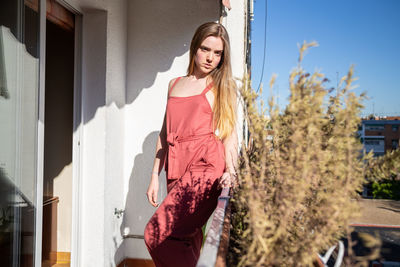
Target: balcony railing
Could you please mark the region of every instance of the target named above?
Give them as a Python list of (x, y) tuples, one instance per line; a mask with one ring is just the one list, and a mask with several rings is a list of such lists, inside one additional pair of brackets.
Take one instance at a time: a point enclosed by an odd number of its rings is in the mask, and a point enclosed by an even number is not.
[(206, 239), (199, 259), (196, 267), (205, 267), (224, 266), (226, 265), (225, 260), (227, 251), (229, 236), (230, 212), (229, 210), (230, 188), (226, 187), (227, 188), (223, 188), (221, 194), (218, 199), (218, 203), (213, 216), (210, 228), (206, 234)]

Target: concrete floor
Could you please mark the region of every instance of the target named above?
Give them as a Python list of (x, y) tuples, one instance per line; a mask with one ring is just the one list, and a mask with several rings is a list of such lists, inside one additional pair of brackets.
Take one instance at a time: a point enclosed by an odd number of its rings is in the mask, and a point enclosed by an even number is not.
[(374, 224), (383, 225), (400, 226), (400, 201), (389, 200), (369, 199), (360, 199), (359, 203), (362, 210), (362, 214), (361, 217), (354, 219), (353, 223), (360, 224)]

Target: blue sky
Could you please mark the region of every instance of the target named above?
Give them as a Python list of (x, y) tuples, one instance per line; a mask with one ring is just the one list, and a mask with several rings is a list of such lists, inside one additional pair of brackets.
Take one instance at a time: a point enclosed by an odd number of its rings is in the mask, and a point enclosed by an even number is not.
[(369, 99), (364, 102), (365, 107), (363, 114), (369, 114), (373, 112), (379, 115), (400, 115), (400, 0), (338, 0), (332, 1), (320, 0), (262, 0), (254, 0), (254, 20), (252, 24), (252, 82), (253, 88), (257, 88), (260, 81), (263, 55), (265, 6), (267, 2), (266, 58), (263, 79), (264, 88), (262, 97), (266, 100), (270, 93), (268, 86), (272, 73), (276, 73), (278, 77), (274, 90), (274, 94), (279, 96), (279, 106), (285, 106), (289, 95), (288, 82), (289, 71), (297, 65), (298, 51), (297, 44), (306, 41), (315, 41), (319, 42), (319, 47), (311, 48), (304, 57), (303, 66), (309, 72), (319, 70), (331, 80), (329, 87), (336, 87), (338, 72), (340, 78), (345, 75), (353, 63), (355, 67), (355, 76), (358, 77), (356, 93), (367, 92)]

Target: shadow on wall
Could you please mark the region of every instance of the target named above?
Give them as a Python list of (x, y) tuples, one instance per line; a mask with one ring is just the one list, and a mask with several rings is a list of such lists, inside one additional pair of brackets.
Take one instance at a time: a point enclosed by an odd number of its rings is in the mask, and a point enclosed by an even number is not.
[(219, 11), (219, 4), (215, 0), (215, 5), (205, 0), (188, 1), (176, 0), (166, 0), (142, 1), (128, 1), (128, 40), (127, 83), (126, 101), (128, 105), (133, 102), (143, 89), (151, 87), (154, 83), (156, 77), (159, 72), (164, 72), (169, 70), (175, 58), (181, 56), (189, 51), (191, 39), (197, 27), (201, 24), (208, 21), (214, 21), (218, 19)]
[[(182, 56), (189, 51), (191, 39), (197, 27), (205, 22), (218, 20), (219, 14), (219, 1), (193, 0), (189, 1), (175, 0), (160, 0), (146, 1), (130, 0), (128, 4), (128, 30), (126, 86), (125, 104), (129, 105), (133, 103), (142, 91), (154, 87), (158, 73), (171, 71), (171, 76), (166, 79), (172, 79), (174, 75), (184, 75), (187, 67), (187, 62), (181, 61), (174, 66), (173, 65), (175, 59)], [(138, 154), (135, 158), (130, 177), (128, 192), (126, 198), (125, 211), (121, 227), (121, 235), (126, 234), (125, 229), (129, 229), (129, 234), (142, 236), (144, 232), (144, 227), (153, 214), (155, 210), (148, 202), (145, 194), (147, 189), (154, 160), (156, 144), (159, 132), (150, 132), (146, 137), (142, 146), (142, 154)], [(113, 257), (116, 265), (125, 258), (149, 258), (143, 239), (130, 238), (124, 240), (118, 247)], [(163, 171), (160, 180), (160, 187), (158, 199), (160, 203), (166, 195), (166, 180), (165, 175)], [(132, 126), (140, 131), (140, 126), (136, 116), (131, 118)], [(152, 116), (144, 110), (140, 116)], [(167, 89), (168, 81), (162, 84), (160, 79), (159, 83)], [(166, 94), (159, 94), (159, 97), (165, 98)]]
[[(128, 5), (127, 26), (128, 30), (127, 35), (126, 88), (124, 92), (106, 92), (105, 86), (107, 73), (115, 70), (108, 69), (106, 60), (107, 50), (107, 20), (109, 15), (106, 11), (85, 9), (85, 19), (82, 24), (86, 30), (85, 35), (86, 41), (82, 52), (88, 60), (85, 64), (83, 72), (83, 83), (86, 88), (82, 95), (84, 108), (83, 113), (83, 123), (87, 124), (93, 119), (99, 108), (112, 105), (114, 102), (120, 109), (126, 104), (132, 104), (143, 89), (152, 87), (158, 74), (170, 70), (175, 58), (183, 55), (189, 51), (190, 42), (196, 28), (204, 22), (219, 20), (219, 1), (199, 0), (186, 1), (178, 0), (157, 0), (149, 1), (129, 0)], [(187, 66), (182, 66), (178, 73), (184, 76)], [(106, 103), (106, 94), (114, 95), (116, 97)], [(120, 93), (125, 95), (125, 102), (117, 97)]]
[[(121, 236), (125, 233), (124, 228), (129, 229), (129, 234), (143, 236), (145, 225), (153, 214), (155, 210), (147, 201), (146, 192), (150, 179), (155, 153), (155, 148), (159, 133), (158, 131), (154, 131), (145, 138), (142, 148), (143, 153), (139, 154), (135, 157), (133, 168), (130, 177), (128, 190), (125, 206), (125, 210), (121, 226)], [(160, 184), (158, 197), (158, 201), (160, 204), (166, 195), (166, 179), (165, 174), (163, 171), (159, 178)], [(126, 245), (127, 239), (125, 239), (118, 248), (115, 254), (115, 263), (117, 264), (125, 257), (125, 248), (129, 250), (129, 246)], [(137, 239), (141, 242), (143, 242), (142, 247), (144, 249), (144, 243), (143, 239)], [(145, 252), (140, 253), (144, 254)]]

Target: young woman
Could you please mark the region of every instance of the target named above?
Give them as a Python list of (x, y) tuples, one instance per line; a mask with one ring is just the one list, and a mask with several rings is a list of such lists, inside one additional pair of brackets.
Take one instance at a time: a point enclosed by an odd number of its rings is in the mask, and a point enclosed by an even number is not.
[(235, 164), (237, 160), (237, 137), (235, 128), (236, 120), (236, 88), (231, 71), (229, 38), (226, 29), (218, 23), (210, 22), (202, 25), (197, 29), (192, 40), (190, 50), (190, 60), (187, 75), (171, 80), (168, 91), (168, 99), (165, 118), (158, 140), (156, 150), (156, 156), (147, 195), (149, 201), (153, 206), (158, 207), (157, 196), (159, 185), (158, 176), (165, 161), (165, 168), (167, 176), (167, 188), (168, 194), (148, 223), (145, 229), (145, 242), (156, 266), (195, 266), (199, 256), (203, 237), (201, 228), (206, 223), (216, 206), (221, 186), (231, 186), (236, 176), (235, 171)]

